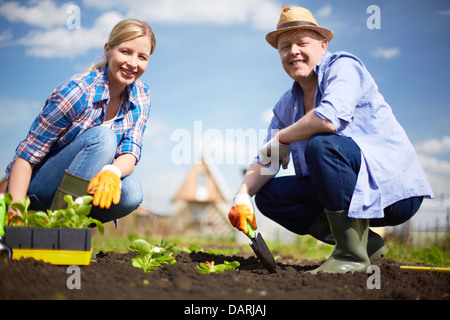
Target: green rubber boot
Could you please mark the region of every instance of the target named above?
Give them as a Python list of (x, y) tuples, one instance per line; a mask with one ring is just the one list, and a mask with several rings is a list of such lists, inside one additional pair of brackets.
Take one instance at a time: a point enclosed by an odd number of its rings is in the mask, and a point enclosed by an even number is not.
[(315, 274), (320, 271), (332, 273), (359, 272), (367, 272), (367, 268), (371, 265), (367, 252), (367, 245), (369, 229), (369, 220), (363, 219), (355, 219), (347, 217), (347, 211), (342, 211), (334, 212), (326, 211), (326, 215), (328, 219), (332, 234), (336, 242), (335, 248), (331, 256), (319, 267), (309, 272)]
[[(323, 242), (331, 245), (335, 245), (336, 243), (332, 234), (327, 217), (325, 211), (316, 219), (316, 220), (313, 224), (308, 231), (308, 234), (319, 240)], [(378, 234), (370, 229), (369, 230), (367, 246), (367, 253), (369, 257), (371, 263), (382, 258), (390, 250), (385, 246), (383, 238)]]
[(67, 208), (67, 204), (64, 200), (64, 196), (71, 195), (74, 199), (78, 197), (84, 196), (88, 194), (87, 191), (88, 185), (90, 181), (86, 179), (77, 176), (69, 173), (66, 171), (55, 193), (51, 203), (50, 210), (55, 210)]
[(333, 235), (331, 234), (331, 230), (329, 224), (325, 211), (321, 213), (311, 226), (308, 231), (308, 234), (321, 241), (327, 244), (334, 245), (335, 245), (335, 241)]

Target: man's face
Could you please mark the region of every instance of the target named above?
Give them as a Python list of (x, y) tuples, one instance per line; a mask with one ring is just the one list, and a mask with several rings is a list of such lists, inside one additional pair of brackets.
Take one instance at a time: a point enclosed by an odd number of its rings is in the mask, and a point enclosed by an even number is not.
[(313, 72), (314, 68), (321, 58), (327, 51), (328, 43), (321, 35), (313, 31), (301, 29), (299, 30), (288, 31), (281, 34), (278, 39), (278, 49), (283, 67), (287, 74), (293, 79), (299, 82), (300, 84), (310, 79), (314, 76)]

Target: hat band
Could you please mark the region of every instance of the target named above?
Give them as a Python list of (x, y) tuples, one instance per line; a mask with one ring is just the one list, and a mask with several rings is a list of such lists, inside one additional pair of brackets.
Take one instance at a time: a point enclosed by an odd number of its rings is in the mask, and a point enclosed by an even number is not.
[(294, 22), (289, 22), (281, 25), (276, 29), (278, 30), (294, 26), (308, 26), (306, 25), (313, 26), (317, 26), (316, 24), (306, 21), (292, 21)]

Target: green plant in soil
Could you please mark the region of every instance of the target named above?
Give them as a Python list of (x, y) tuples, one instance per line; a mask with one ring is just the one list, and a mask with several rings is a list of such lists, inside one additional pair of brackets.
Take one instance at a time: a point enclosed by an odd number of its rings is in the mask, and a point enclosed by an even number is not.
[(145, 240), (141, 239), (137, 239), (131, 242), (130, 247), (128, 248), (139, 253), (137, 257), (132, 259), (132, 265), (137, 268), (143, 269), (147, 273), (151, 272), (160, 266), (167, 264), (172, 264), (176, 263), (175, 257), (172, 252), (168, 251), (162, 247), (150, 244)]
[(85, 196), (79, 197), (74, 200), (71, 195), (67, 195), (63, 198), (68, 205), (66, 209), (52, 210), (47, 210), (46, 212), (29, 210), (30, 202), (28, 196), (13, 204), (11, 195), (6, 193), (7, 194), (3, 194), (3, 200), (7, 206), (21, 213), (18, 216), (11, 213), (5, 217), (5, 225), (12, 226), (26, 226), (42, 228), (86, 228), (92, 225), (96, 225), (100, 234), (103, 234), (104, 229), (103, 223), (96, 219), (89, 217), (91, 206), (92, 196)]
[(225, 261), (223, 262), (225, 263), (216, 265), (213, 260), (212, 262), (207, 261), (204, 263), (200, 263), (200, 267), (197, 267), (197, 271), (200, 273), (204, 274), (217, 273), (222, 273), (225, 271), (232, 271), (238, 268), (240, 265), (238, 261), (228, 262), (229, 261)]

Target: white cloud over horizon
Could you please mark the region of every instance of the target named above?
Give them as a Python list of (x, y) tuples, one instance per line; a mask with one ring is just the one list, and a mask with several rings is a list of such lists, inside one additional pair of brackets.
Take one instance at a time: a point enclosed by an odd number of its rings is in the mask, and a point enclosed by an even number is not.
[(450, 136), (445, 136), (439, 139), (429, 139), (419, 143), (414, 146), (419, 158), (421, 165), (426, 173), (435, 194), (435, 195), (444, 194), (448, 194), (448, 190), (450, 190), (450, 161), (438, 158), (437, 156), (450, 154)]
[(154, 23), (187, 24), (207, 24), (228, 25), (238, 23), (250, 23), (253, 28), (260, 29), (268, 29), (273, 28), (273, 21), (278, 17), (279, 5), (276, 1), (270, 0), (229, 0), (225, 1), (221, 0), (168, 0), (164, 1), (152, 0), (131, 0), (127, 1), (117, 0), (107, 1), (89, 0), (85, 0), (83, 4), (89, 7), (105, 10), (114, 9), (124, 10), (126, 15), (148, 20)]
[(73, 3), (65, 3), (59, 7), (51, 0), (45, 0), (41, 1), (36, 1), (34, 6), (30, 7), (27, 6), (15, 1), (11, 2), (5, 2), (0, 4), (0, 16), (2, 16), (11, 22), (22, 22), (32, 26), (44, 28), (48, 28), (60, 25), (65, 25), (67, 15), (65, 10)]
[(419, 143), (415, 145), (415, 148), (417, 152), (422, 152), (430, 154), (441, 154), (450, 153), (450, 136), (445, 136), (440, 139), (429, 139)]
[(315, 17), (320, 19), (322, 18), (326, 18), (330, 17), (333, 11), (333, 7), (330, 5), (328, 4), (318, 10), (315, 15)]
[[(35, 28), (19, 39), (14, 39), (10, 30), (3, 31), (0, 35), (0, 42), (3, 46), (8, 45), (20, 45), (28, 48), (26, 51), (27, 55), (40, 58), (72, 58), (81, 54), (92, 48), (100, 48), (106, 41), (110, 31), (115, 23), (127, 17), (132, 17), (153, 23), (157, 23), (178, 25), (182, 24), (195, 25), (203, 24), (220, 25), (249, 24), (252, 29), (268, 31), (273, 30), (278, 19), (280, 8), (279, 3), (274, 0), (171, 0), (164, 1), (152, 0), (131, 0), (127, 1), (117, 0), (106, 1), (98, 0), (84, 0), (82, 4), (87, 8), (99, 10), (103, 12), (95, 21), (93, 27), (86, 27), (83, 23), (83, 9), (81, 9), (81, 28), (77, 30), (70, 30), (67, 26), (67, 20), (70, 16), (68, 9), (74, 2), (67, 2), (60, 4), (53, 0), (30, 2), (28, 6), (16, 1), (0, 3), (0, 15), (12, 23), (23, 23)], [(333, 10), (331, 5), (325, 5), (318, 9), (316, 15), (320, 18), (326, 18), (330, 16)]]
[(384, 59), (389, 60), (400, 55), (401, 51), (399, 48), (395, 47), (389, 48), (385, 48), (377, 47), (375, 51), (373, 52), (372, 56), (376, 58), (380, 58)]
[(87, 50), (95, 48), (101, 48), (107, 40), (111, 29), (115, 24), (124, 18), (121, 14), (113, 11), (101, 15), (95, 22), (92, 28), (82, 28), (78, 30), (69, 30), (66, 26), (47, 30), (36, 30), (32, 31), (27, 35), (15, 41), (16, 44), (29, 48), (26, 51), (27, 55), (43, 58), (73, 58), (78, 55), (86, 52)]
[(72, 58), (84, 53), (90, 49), (101, 48), (107, 40), (110, 31), (115, 24), (126, 17), (133, 17), (154, 23), (173, 24), (203, 24), (222, 25), (243, 24), (248, 23), (253, 28), (260, 30), (271, 30), (278, 17), (279, 6), (274, 0), (231, 0), (227, 1), (217, 0), (181, 0), (159, 1), (138, 0), (124, 1), (120, 0), (104, 1), (97, 1), (85, 0), (83, 3), (86, 7), (105, 11), (95, 21), (92, 27), (87, 27), (82, 23), (80, 29), (74, 30), (67, 28), (67, 20), (70, 16), (66, 9), (74, 3), (69, 2), (58, 5), (52, 0), (47, 0), (40, 2), (31, 2), (29, 7), (16, 2), (6, 2), (0, 4), (0, 15), (12, 23), (23, 23), (35, 28), (19, 39), (14, 39), (10, 30), (3, 31), (0, 35), (0, 42), (3, 46), (8, 45), (19, 45), (27, 48), (26, 55), (41, 58)]

